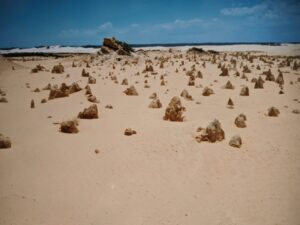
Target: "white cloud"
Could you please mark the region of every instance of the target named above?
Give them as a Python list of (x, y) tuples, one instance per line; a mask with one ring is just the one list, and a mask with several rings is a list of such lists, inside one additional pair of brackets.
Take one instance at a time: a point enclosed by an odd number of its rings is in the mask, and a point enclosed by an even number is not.
[(221, 11), (222, 14), (226, 16), (236, 16), (251, 15), (265, 11), (269, 6), (266, 2), (265, 2), (258, 4), (251, 7), (239, 7), (227, 8), (223, 8)]

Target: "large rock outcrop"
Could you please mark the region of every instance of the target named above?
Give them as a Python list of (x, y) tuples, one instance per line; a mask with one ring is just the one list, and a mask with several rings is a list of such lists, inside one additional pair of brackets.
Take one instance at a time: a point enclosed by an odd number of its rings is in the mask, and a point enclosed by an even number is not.
[(104, 38), (102, 46), (100, 50), (101, 53), (104, 54), (108, 54), (112, 52), (116, 52), (119, 55), (131, 55), (131, 52), (133, 52), (133, 50), (126, 42), (122, 42), (113, 37), (111, 38)]

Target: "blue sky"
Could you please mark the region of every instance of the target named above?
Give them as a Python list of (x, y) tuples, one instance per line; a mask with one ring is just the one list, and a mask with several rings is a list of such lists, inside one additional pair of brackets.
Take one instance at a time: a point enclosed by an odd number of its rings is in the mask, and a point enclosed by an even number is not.
[(69, 0), (0, 0), (0, 47), (10, 47), (14, 46), (23, 47), (58, 44), (67, 45), (101, 44), (103, 37), (114, 36), (121, 40), (136, 44), (147, 43), (211, 42), (263, 42), (278, 41), (283, 42), (300, 41), (300, 1), (294, 0), (279, 1), (263, 0), (244, 1), (230, 0), (213, 0), (209, 1), (193, 0), (130, 0), (126, 1), (108, 0), (87, 0), (83, 1)]

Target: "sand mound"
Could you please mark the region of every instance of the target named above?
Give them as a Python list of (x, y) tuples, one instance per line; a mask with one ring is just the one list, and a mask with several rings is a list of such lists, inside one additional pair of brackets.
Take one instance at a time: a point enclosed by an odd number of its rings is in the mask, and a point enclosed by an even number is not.
[(83, 119), (97, 119), (98, 117), (98, 109), (96, 104), (94, 104), (90, 106), (89, 107), (84, 109), (83, 111), (78, 114), (78, 118)]
[(176, 96), (172, 98), (168, 106), (165, 111), (164, 120), (177, 121), (182, 122), (184, 118), (183, 115), (184, 110), (185, 112), (185, 106), (184, 108), (181, 104), (180, 98)]
[(216, 119), (208, 125), (205, 129), (203, 128), (198, 128), (198, 130), (196, 130), (200, 133), (196, 136), (196, 140), (199, 142), (206, 141), (211, 142), (213, 143), (217, 141), (223, 141), (221, 140), (225, 139), (225, 134), (221, 126), (220, 122)]

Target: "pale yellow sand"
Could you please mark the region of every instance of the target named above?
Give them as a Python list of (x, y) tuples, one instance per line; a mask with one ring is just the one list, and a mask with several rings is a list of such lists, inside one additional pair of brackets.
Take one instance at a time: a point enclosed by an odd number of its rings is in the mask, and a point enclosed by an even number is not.
[[(196, 79), (196, 85), (208, 86), (212, 83), (215, 94), (208, 97), (201, 96), (202, 88), (187, 86), (188, 78), (182, 68), (189, 70), (195, 62), (186, 60), (184, 51), (185, 66), (179, 68), (180, 60), (172, 58), (176, 53), (160, 52), (147, 52), (148, 58), (140, 53), (138, 65), (122, 66), (125, 60), (132, 62), (132, 57), (118, 62), (112, 57), (101, 64), (102, 57), (91, 64), (91, 68), (86, 68), (97, 80), (97, 84), (91, 84), (92, 92), (99, 100), (99, 120), (79, 120), (79, 134), (66, 134), (59, 132), (59, 126), (52, 123), (76, 117), (79, 111), (92, 104), (85, 99), (84, 90), (63, 98), (51, 100), (44, 104), (40, 104), (41, 98), (48, 98), (49, 91), (31, 92), (37, 87), (41, 89), (49, 83), (56, 84), (77, 82), (83, 88), (88, 80), (80, 75), (83, 67), (71, 68), (73, 58), (59, 59), (50, 58), (24, 62), (20, 61), (8, 62), (1, 58), (0, 75), (0, 88), (6, 92), (8, 103), (0, 103), (0, 132), (12, 139), (12, 149), (0, 150), (0, 225), (34, 225), (165, 225), (255, 225), (297, 225), (300, 221), (300, 115), (291, 113), (293, 109), (300, 109), (300, 103), (292, 99), (300, 99), (299, 82), (296, 82), (300, 74), (287, 67), (281, 68), (285, 79), (284, 94), (279, 96), (279, 86), (273, 82), (265, 82), (265, 89), (255, 89), (251, 79), (269, 68), (260, 61), (255, 60), (254, 65), (261, 64), (262, 71), (253, 68), (251, 74), (247, 74), (249, 81), (233, 76), (234, 72), (230, 70), (230, 77), (219, 77), (220, 71), (215, 64), (206, 63), (205, 69), (201, 66), (202, 60), (195, 68), (202, 71), (203, 79)], [(186, 109), (186, 122), (163, 121), (164, 111), (171, 98), (179, 95), (184, 88), (196, 99), (192, 101), (181, 100)], [(198, 126), (206, 127), (215, 117), (220, 121), (225, 132), (226, 140), (216, 143), (197, 143), (194, 138)], [(31, 69), (39, 63), (49, 69), (60, 62), (64, 65), (66, 72), (61, 75), (48, 72), (30, 73)], [(148, 82), (151, 88), (144, 89), (144, 59), (152, 59), (157, 76), (149, 75)], [(134, 84), (140, 96), (126, 96), (123, 92), (128, 86), (121, 86), (122, 78), (128, 78), (129, 85)], [(149, 109), (149, 96), (153, 92), (157, 93), (163, 105), (161, 109)], [(239, 150), (228, 145), (231, 135), (241, 134), (243, 145)], [(247, 128), (237, 128), (234, 124), (235, 117), (242, 112), (247, 116)], [(154, 58), (164, 55), (172, 57), (162, 70)], [(278, 118), (266, 117), (267, 109), (272, 106), (281, 110)], [(250, 97), (238, 96), (244, 83), (250, 88)], [(221, 88), (229, 79), (235, 86), (235, 90), (226, 90)], [(136, 136), (124, 136), (123, 132), (127, 127), (137, 131)], [(118, 78), (119, 84), (105, 78), (112, 71)], [(234, 109), (226, 109), (226, 103), (230, 96), (235, 104)], [(166, 86), (160, 86), (159, 76), (166, 72)], [(278, 61), (275, 61), (271, 70), (277, 78)], [(30, 109), (31, 98), (35, 101), (36, 109)], [(76, 57), (76, 64), (89, 56)], [(114, 109), (105, 109), (106, 104), (111, 104)], [(116, 62), (116, 70), (112, 69), (112, 62)], [(26, 88), (26, 83), (30, 83), (30, 89)], [(10, 66), (15, 66), (16, 70), (12, 71)], [(99, 154), (95, 154), (95, 149), (99, 149)], [(140, 71), (140, 76), (133, 75)], [(173, 67), (169, 61), (174, 61)]]

